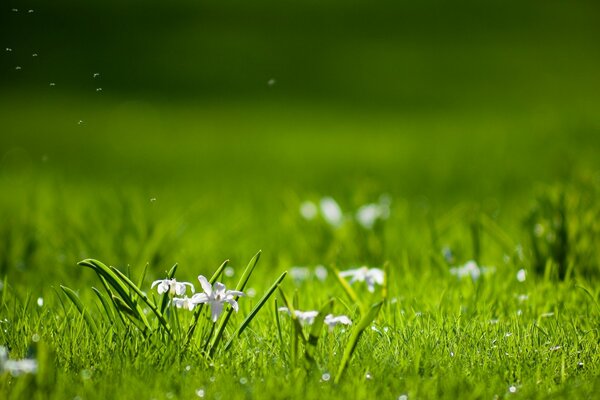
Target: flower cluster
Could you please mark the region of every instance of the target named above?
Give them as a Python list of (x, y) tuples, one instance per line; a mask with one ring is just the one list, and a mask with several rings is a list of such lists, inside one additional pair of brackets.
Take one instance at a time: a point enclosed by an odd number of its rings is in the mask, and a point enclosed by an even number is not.
[(477, 281), (482, 274), (491, 273), (495, 270), (493, 267), (489, 267), (479, 266), (475, 261), (471, 260), (462, 266), (450, 268), (450, 273), (456, 276), (460, 279), (469, 275), (473, 281)]
[(369, 292), (373, 293), (375, 289), (375, 284), (382, 285), (384, 284), (384, 271), (380, 269), (376, 268), (369, 268), (366, 266), (362, 266), (362, 267), (355, 269), (348, 270), (339, 272), (339, 276), (344, 277), (344, 278), (349, 277), (350, 279), (349, 283), (351, 284), (355, 282), (366, 282)]
[(0, 373), (6, 371), (10, 372), (14, 376), (18, 376), (24, 374), (37, 373), (37, 361), (33, 359), (29, 359), (13, 360), (8, 358), (8, 352), (6, 348), (0, 345)]
[[(348, 316), (344, 315), (335, 316), (332, 314), (327, 314), (325, 317), (324, 322), (329, 328), (329, 332), (333, 331), (334, 327), (339, 324), (346, 325), (351, 325), (352, 322)], [(312, 325), (319, 312), (317, 311), (305, 311), (295, 310), (295, 315), (296, 317), (302, 325)], [(286, 312), (288, 315), (292, 315), (287, 307), (281, 307), (278, 310), (281, 312)]]
[[(179, 308), (186, 308), (192, 312), (197, 305), (205, 303), (210, 304), (211, 310), (211, 319), (215, 323), (223, 311), (225, 303), (230, 304), (233, 309), (237, 312), (239, 307), (235, 297), (245, 296), (244, 292), (233, 290), (227, 290), (225, 285), (221, 282), (217, 282), (212, 286), (204, 275), (199, 275), (198, 279), (204, 292), (195, 293), (190, 297), (186, 297), (187, 287), (191, 288), (192, 292), (195, 292), (194, 286), (190, 283), (186, 282), (178, 282), (174, 279), (166, 279), (153, 282), (152, 287), (158, 286), (157, 290), (159, 294), (167, 293), (171, 296), (173, 305)], [(172, 297), (176, 295), (184, 297)]]
[[(348, 219), (352, 219), (352, 216), (345, 216), (339, 204), (331, 197), (324, 197), (320, 200), (318, 205), (311, 201), (305, 201), (300, 206), (300, 213), (303, 218), (307, 220), (313, 220), (320, 214), (326, 223), (335, 228), (339, 227)], [(378, 203), (371, 203), (361, 206), (354, 215), (356, 222), (366, 229), (372, 229), (375, 224), (378, 220), (385, 220), (389, 218), (390, 212), (391, 198), (385, 194), (380, 196)]]

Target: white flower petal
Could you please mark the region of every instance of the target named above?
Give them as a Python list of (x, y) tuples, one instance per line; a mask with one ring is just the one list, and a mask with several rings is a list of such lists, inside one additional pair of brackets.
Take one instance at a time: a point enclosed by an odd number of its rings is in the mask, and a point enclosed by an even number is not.
[(212, 294), (212, 287), (208, 280), (203, 275), (199, 275), (198, 278), (199, 281), (204, 292), (209, 296)]
[(216, 322), (223, 310), (223, 303), (221, 302), (214, 301), (210, 303), (211, 305), (212, 322)]

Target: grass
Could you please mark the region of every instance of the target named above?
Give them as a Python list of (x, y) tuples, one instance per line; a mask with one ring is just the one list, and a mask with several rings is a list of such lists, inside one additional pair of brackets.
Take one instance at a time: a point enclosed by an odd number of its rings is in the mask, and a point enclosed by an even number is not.
[[(10, 359), (36, 359), (38, 372), (16, 376), (0, 370), (0, 398), (97, 399), (268, 399), (561, 398), (595, 398), (600, 390), (600, 289), (600, 174), (600, 141), (596, 6), (592, 1), (573, 4), (496, 4), (391, 2), (374, 5), (329, 1), (320, 5), (210, 2), (139, 7), (106, 1), (84, 6), (65, 0), (50, 8), (40, 3), (33, 13), (1, 11), (4, 46), (0, 63), (0, 339)], [(213, 326), (208, 305), (196, 313), (167, 307), (151, 284), (171, 273), (199, 287), (197, 275), (211, 276), (249, 295), (239, 298), (239, 313), (227, 311)], [(318, 203), (326, 195), (336, 199), (348, 219), (335, 229), (321, 217), (306, 221), (298, 212), (303, 201)], [(371, 293), (364, 284), (340, 281), (334, 273), (363, 265), (386, 270), (386, 283)], [(390, 217), (365, 230), (353, 217), (360, 206), (378, 201), (383, 193), (391, 198)], [(119, 270), (106, 269), (114, 299), (93, 270), (76, 264), (91, 257)], [(276, 310), (282, 306), (302, 311), (322, 310), (311, 328)], [(451, 273), (470, 260), (489, 268), (477, 280)], [(324, 313), (350, 316), (353, 326), (324, 327)], [(250, 277), (244, 267), (260, 249), (260, 260)], [(323, 281), (313, 273), (320, 264), (329, 272)], [(308, 266), (302, 279), (294, 266)]]
[[(432, 129), (422, 143), (412, 136), (383, 133), (400, 119), (375, 115), (356, 118), (349, 133), (334, 133), (316, 144), (319, 130), (328, 131), (336, 119), (319, 114), (304, 129), (315, 132), (309, 138), (291, 132), (288, 145), (276, 135), (290, 115), (270, 119), (265, 108), (241, 113), (236, 125), (260, 133), (253, 141), (232, 132), (227, 146), (218, 138), (180, 135), (172, 148), (159, 146), (167, 134), (129, 108), (111, 122), (122, 128), (105, 131), (114, 136), (86, 146), (87, 137), (74, 134), (82, 127), (72, 124), (63, 134), (31, 143), (26, 136), (53, 114), (34, 102), (26, 107), (35, 117), (18, 123), (22, 102), (9, 107), (5, 101), (4, 117), (13, 121), (13, 135), (3, 138), (6, 149), (1, 180), (2, 196), (2, 293), (0, 342), (9, 349), (11, 358), (35, 357), (40, 365), (37, 375), (0, 376), (5, 397), (84, 398), (216, 398), (397, 398), (404, 394), (411, 398), (534, 398), (591, 397), (598, 389), (598, 301), (594, 217), (597, 207), (593, 136), (580, 143), (569, 139), (570, 130), (561, 131), (535, 160), (528, 159), (545, 133), (521, 139), (515, 118), (499, 124), (516, 124), (517, 131), (503, 130), (505, 137), (481, 140), (458, 129), (465, 126), (484, 126), (488, 123), (440, 115), (438, 122), (412, 121), (415, 132), (444, 122), (457, 135), (446, 137), (442, 128)], [(388, 298), (374, 322), (363, 333), (338, 385), (333, 382), (354, 328), (358, 325), (360, 309), (330, 273), (326, 281), (285, 279), (282, 286), (302, 310), (317, 309), (333, 298), (333, 313), (350, 315), (355, 326), (320, 335), (311, 369), (290, 357), (294, 331), (288, 317), (276, 316), (271, 298), (235, 342), (210, 358), (197, 345), (182, 351), (176, 341), (151, 342), (133, 327), (114, 331), (102, 316), (106, 313), (90, 287), (99, 284), (90, 272), (74, 265), (81, 259), (94, 256), (120, 268), (136, 282), (148, 262), (147, 276), (140, 287), (145, 291), (177, 261), (179, 278), (194, 282), (198, 274), (210, 275), (223, 260), (230, 257), (235, 276), (223, 278), (228, 286), (234, 286), (248, 257), (261, 247), (264, 255), (250, 283), (257, 296), (239, 299), (240, 312), (231, 316), (231, 328), (224, 332), (224, 345), (278, 275), (296, 265), (325, 265), (341, 269), (366, 264), (378, 268), (389, 262)], [(300, 202), (333, 194), (348, 215), (364, 203), (376, 201), (383, 191), (392, 196), (391, 218), (368, 230), (349, 220), (337, 230), (321, 220), (307, 221), (299, 216)], [(571, 198), (566, 216), (569, 229), (578, 226), (578, 241), (567, 243), (567, 260), (577, 261), (563, 281), (558, 279), (556, 251), (544, 244), (535, 254), (529, 231), (561, 208), (550, 200), (558, 190)], [(220, 126), (222, 113), (199, 105), (200, 116), (162, 106), (164, 123), (176, 132), (189, 125), (199, 130)], [(475, 281), (453, 277), (449, 270), (473, 258), (496, 269)], [(497, 143), (514, 143), (513, 161), (525, 168), (488, 166), (486, 162), (501, 163)], [(563, 179), (554, 171), (557, 152), (562, 157), (579, 154), (578, 163)], [(63, 284), (75, 290), (89, 313), (82, 315), (58, 289)], [(359, 139), (376, 116), (384, 128), (368, 143)], [(107, 121), (107, 102), (87, 105), (84, 112)], [(353, 284), (357, 297), (368, 307), (381, 297)], [(148, 130), (147, 140), (131, 141), (118, 135), (131, 129)], [(85, 317), (92, 316), (101, 334), (95, 335)], [(91, 141), (104, 129), (90, 123)], [(528, 271), (525, 283), (515, 279), (520, 268)], [(437, 141), (448, 155), (428, 146)], [(236, 130), (229, 120), (222, 134)], [(406, 161), (388, 147), (403, 151)], [(541, 258), (548, 264), (536, 273)], [(514, 191), (503, 190), (509, 181)]]

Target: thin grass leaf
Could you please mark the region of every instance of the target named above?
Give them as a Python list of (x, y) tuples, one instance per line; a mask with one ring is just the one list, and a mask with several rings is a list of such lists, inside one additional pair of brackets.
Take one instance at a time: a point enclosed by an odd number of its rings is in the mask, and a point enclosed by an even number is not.
[(79, 298), (79, 296), (71, 289), (65, 286), (60, 285), (60, 287), (68, 298), (70, 299), (84, 319), (85, 322), (94, 335), (97, 336), (99, 335), (98, 327), (88, 311)]
[(146, 336), (150, 329), (146, 326), (137, 318), (137, 314), (128, 306), (128, 304), (119, 297), (115, 295), (112, 299), (117, 308), (120, 314), (124, 315)]
[(116, 293), (128, 306), (134, 314), (136, 318), (140, 319), (148, 328), (150, 328), (149, 324), (144, 314), (142, 309), (132, 297), (128, 287), (112, 270), (100, 261), (92, 259), (86, 259), (78, 263), (78, 265), (90, 268), (95, 271), (105, 279), (107, 284), (115, 289)]
[[(212, 358), (217, 347), (221, 340), (234, 308), (229, 307), (225, 315), (220, 324), (216, 334), (213, 339), (210, 346), (209, 354)], [(235, 290), (239, 291), (243, 291), (253, 272), (259, 260), (261, 255), (261, 251), (259, 251), (250, 261), (243, 273), (237, 285)], [(235, 296), (234, 300), (237, 301), (239, 298), (239, 296)]]
[[(111, 267), (112, 271), (118, 276), (129, 286), (150, 309), (155, 315), (158, 319), (161, 324), (170, 336), (172, 336), (172, 332), (171, 328), (160, 311), (154, 303), (148, 298), (146, 294), (141, 291), (132, 281), (116, 268)], [(149, 327), (149, 324), (144, 315), (144, 319), (142, 321), (145, 325)]]
[(340, 271), (336, 268), (332, 266), (328, 266), (330, 270), (342, 287), (348, 296), (354, 303), (359, 305), (359, 308), (363, 316), (366, 312), (366, 307), (356, 293), (347, 280), (340, 276)]
[(295, 309), (292, 304), (287, 297), (284, 291), (279, 287), (279, 291), (287, 309), (289, 310), (291, 319), (297, 336), (301, 338), (303, 343), (306, 343), (308, 340), (297, 317), (295, 313)]
[(92, 287), (93, 292), (94, 292), (99, 299), (109, 320), (110, 324), (114, 324), (114, 320), (115, 318), (114, 313), (112, 309), (109, 304), (108, 299), (106, 299), (104, 295), (96, 288)]
[[(227, 351), (231, 345), (235, 338), (241, 335), (241, 334), (249, 324), (279, 286), (287, 274), (287, 271), (280, 275), (280, 276), (272, 285), (255, 306), (235, 332), (225, 346), (225, 351)], [(281, 331), (280, 336), (281, 338)]]
[(320, 338), (326, 315), (328, 314), (333, 306), (333, 299), (330, 299), (319, 311), (313, 322), (308, 338), (305, 354), (305, 356), (311, 366), (315, 364), (315, 355), (317, 351), (317, 345)]
[[(162, 297), (160, 309), (161, 314), (164, 314), (165, 310), (169, 303), (169, 299), (168, 292), (162, 295)], [(178, 266), (178, 264), (174, 264), (172, 268), (168, 271), (167, 275), (167, 279), (173, 279), (177, 270)]]
[(142, 287), (144, 281), (146, 276), (147, 270), (149, 264), (147, 263), (146, 263), (143, 269), (142, 274), (141, 274), (137, 284), (138, 287)]
[(341, 362), (334, 382), (338, 384), (351, 358), (360, 338), (363, 333), (377, 316), (383, 304), (383, 300), (371, 306), (370, 310), (363, 316), (356, 327), (353, 331), (348, 343), (345, 348), (342, 360)]

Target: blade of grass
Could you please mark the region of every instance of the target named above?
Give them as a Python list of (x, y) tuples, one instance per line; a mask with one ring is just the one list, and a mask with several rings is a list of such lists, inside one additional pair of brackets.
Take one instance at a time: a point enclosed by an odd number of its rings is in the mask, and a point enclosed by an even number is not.
[(274, 282), (267, 292), (263, 296), (244, 320), (229, 340), (225, 346), (225, 351), (227, 351), (231, 345), (234, 339), (241, 335), (241, 334), (249, 324), (275, 291), (279, 286), (287, 274), (287, 270), (286, 272), (282, 273), (278, 279)]
[(95, 322), (79, 298), (79, 296), (71, 289), (65, 286), (60, 285), (60, 287), (68, 298), (69, 298), (83, 317), (85, 322), (95, 336), (99, 335), (97, 326)]
[(377, 316), (383, 304), (383, 300), (371, 306), (370, 310), (361, 319), (356, 327), (353, 331), (348, 343), (345, 348), (342, 360), (339, 367), (335, 380), (334, 379), (335, 384), (338, 384), (351, 358), (360, 338), (363, 333)]
[[(141, 291), (133, 282), (120, 271), (114, 267), (111, 267), (112, 271), (128, 285), (150, 309), (153, 312), (169, 335), (172, 336), (172, 332), (171, 328), (166, 320), (160, 311), (154, 303), (148, 298), (146, 294)], [(149, 324), (144, 314), (144, 319), (141, 321), (149, 328)]]
[[(226, 313), (224, 318), (223, 318), (211, 343), (209, 353), (210, 357), (212, 357), (221, 339), (233, 311), (233, 307), (229, 307)], [(261, 251), (259, 251), (250, 261), (247, 266), (242, 275), (236, 287), (235, 291), (243, 291), (255, 268), (259, 260), (261, 255)], [(233, 299), (236, 301), (240, 298), (237, 296)]]
[(356, 293), (350, 285), (344, 278), (340, 276), (340, 272), (334, 266), (329, 266), (329, 268), (332, 273), (336, 278), (338, 282), (342, 287), (350, 299), (356, 304), (358, 304), (362, 315), (366, 314), (366, 308), (365, 306)]

